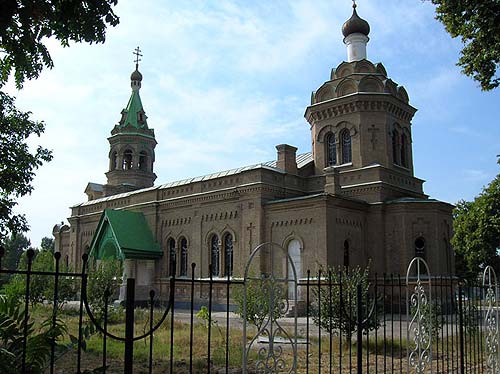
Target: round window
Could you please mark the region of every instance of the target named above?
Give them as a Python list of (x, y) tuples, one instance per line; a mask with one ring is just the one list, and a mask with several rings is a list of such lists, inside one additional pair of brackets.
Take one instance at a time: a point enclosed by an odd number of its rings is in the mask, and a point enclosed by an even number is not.
[(425, 248), (425, 239), (422, 237), (418, 237), (415, 241), (415, 247), (416, 251), (423, 252)]

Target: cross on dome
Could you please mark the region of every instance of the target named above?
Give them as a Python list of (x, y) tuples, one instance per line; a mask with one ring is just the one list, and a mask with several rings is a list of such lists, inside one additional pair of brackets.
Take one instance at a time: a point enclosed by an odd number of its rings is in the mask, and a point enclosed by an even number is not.
[(138, 69), (139, 62), (141, 61), (141, 57), (143, 56), (139, 47), (138, 47), (133, 51), (133, 55), (135, 55), (135, 60), (134, 58), (135, 65), (136, 63), (135, 70), (131, 75), (131, 79), (132, 83), (131, 83), (133, 91), (134, 90), (139, 90), (141, 86), (142, 76)]
[(136, 65), (136, 70), (138, 70), (138, 64), (141, 60), (140, 57), (144, 56), (140, 53), (142, 52), (138, 46), (134, 51), (133, 53), (136, 57), (134, 61)]

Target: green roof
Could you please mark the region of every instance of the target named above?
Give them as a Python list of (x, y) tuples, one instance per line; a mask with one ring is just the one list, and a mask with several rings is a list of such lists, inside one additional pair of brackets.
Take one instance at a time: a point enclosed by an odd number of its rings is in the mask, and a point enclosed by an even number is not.
[(154, 238), (145, 218), (143, 213), (123, 210), (105, 209), (102, 214), (90, 247), (90, 251), (91, 255), (98, 259), (115, 258), (122, 259), (155, 259), (161, 257), (163, 253), (158, 243)]
[[(123, 111), (125, 115), (123, 119), (120, 123), (119, 127), (124, 127), (131, 126), (138, 129), (146, 129), (148, 128), (145, 114), (138, 90), (133, 90), (127, 106)], [(142, 113), (142, 121), (139, 121), (139, 113)]]

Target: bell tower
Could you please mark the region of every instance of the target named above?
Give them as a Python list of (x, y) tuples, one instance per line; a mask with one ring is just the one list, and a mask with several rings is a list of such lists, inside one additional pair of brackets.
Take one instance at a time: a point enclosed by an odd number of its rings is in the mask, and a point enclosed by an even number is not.
[(306, 108), (305, 117), (310, 124), (315, 171), (316, 175), (331, 175), (334, 169), (337, 173), (342, 195), (359, 198), (371, 202), (383, 201), (401, 197), (423, 197), (422, 185), (423, 181), (414, 177), (413, 170), (411, 134), (411, 121), (416, 111), (409, 103), (409, 98), (405, 89), (390, 79), (382, 63), (373, 63), (368, 60), (366, 48), (369, 39), (370, 27), (367, 21), (359, 17), (354, 3), (352, 16), (343, 24), (342, 31), (347, 51), (347, 60), (331, 71), (330, 79), (311, 95), (311, 105)]
[(134, 50), (136, 66), (130, 77), (132, 92), (126, 108), (122, 110), (119, 123), (115, 125), (108, 140), (110, 145), (109, 160), (109, 170), (106, 174), (107, 180), (105, 187), (105, 196), (152, 186), (156, 178), (153, 168), (155, 157), (154, 150), (157, 143), (155, 139), (154, 130), (148, 127), (146, 114), (143, 107), (139, 93), (141, 87), (142, 75), (138, 69), (141, 55), (139, 47)]

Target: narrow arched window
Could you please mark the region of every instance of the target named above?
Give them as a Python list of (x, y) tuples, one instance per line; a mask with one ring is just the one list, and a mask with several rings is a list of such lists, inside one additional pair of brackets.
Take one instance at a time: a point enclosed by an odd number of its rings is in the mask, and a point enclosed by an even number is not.
[(169, 256), (169, 275), (171, 276), (175, 276), (176, 272), (176, 250), (175, 241), (172, 237), (168, 242)]
[(219, 276), (219, 272), (220, 250), (220, 245), (218, 236), (215, 233), (211, 238), (210, 242), (211, 248), (211, 257), (210, 255), (212, 270), (212, 276)]
[(346, 128), (345, 130), (343, 130), (341, 134), (342, 154), (342, 163), (344, 164), (352, 162), (351, 138), (349, 131)]
[(147, 170), (148, 166), (147, 165), (147, 153), (143, 151), (142, 150), (139, 154), (139, 165), (138, 165), (140, 170)]
[(180, 276), (187, 276), (188, 274), (188, 255), (187, 240), (183, 237), (180, 241)]
[(401, 165), (405, 167), (408, 167), (408, 162), (407, 151), (408, 147), (406, 134), (403, 133), (401, 137)]
[(346, 269), (347, 270), (348, 270), (350, 265), (349, 250), (349, 244), (348, 240), (346, 240), (344, 241), (343, 250), (343, 260), (344, 264), (343, 264)]
[(336, 150), (336, 145), (335, 136), (333, 133), (329, 133), (326, 137), (326, 146), (327, 162), (327, 166), (331, 166), (336, 165), (337, 161)]
[(132, 167), (132, 151), (130, 150), (126, 150), (123, 155), (123, 165), (122, 169), (125, 170), (130, 170)]
[(118, 165), (117, 164), (117, 152), (113, 152), (111, 155), (110, 160), (110, 170), (116, 170)]
[(228, 233), (224, 236), (224, 274), (227, 278), (227, 276), (232, 276), (233, 274), (233, 238), (232, 234)]
[(392, 135), (392, 152), (393, 162), (394, 164), (398, 164), (398, 143), (399, 135), (397, 131), (395, 130), (393, 130)]

